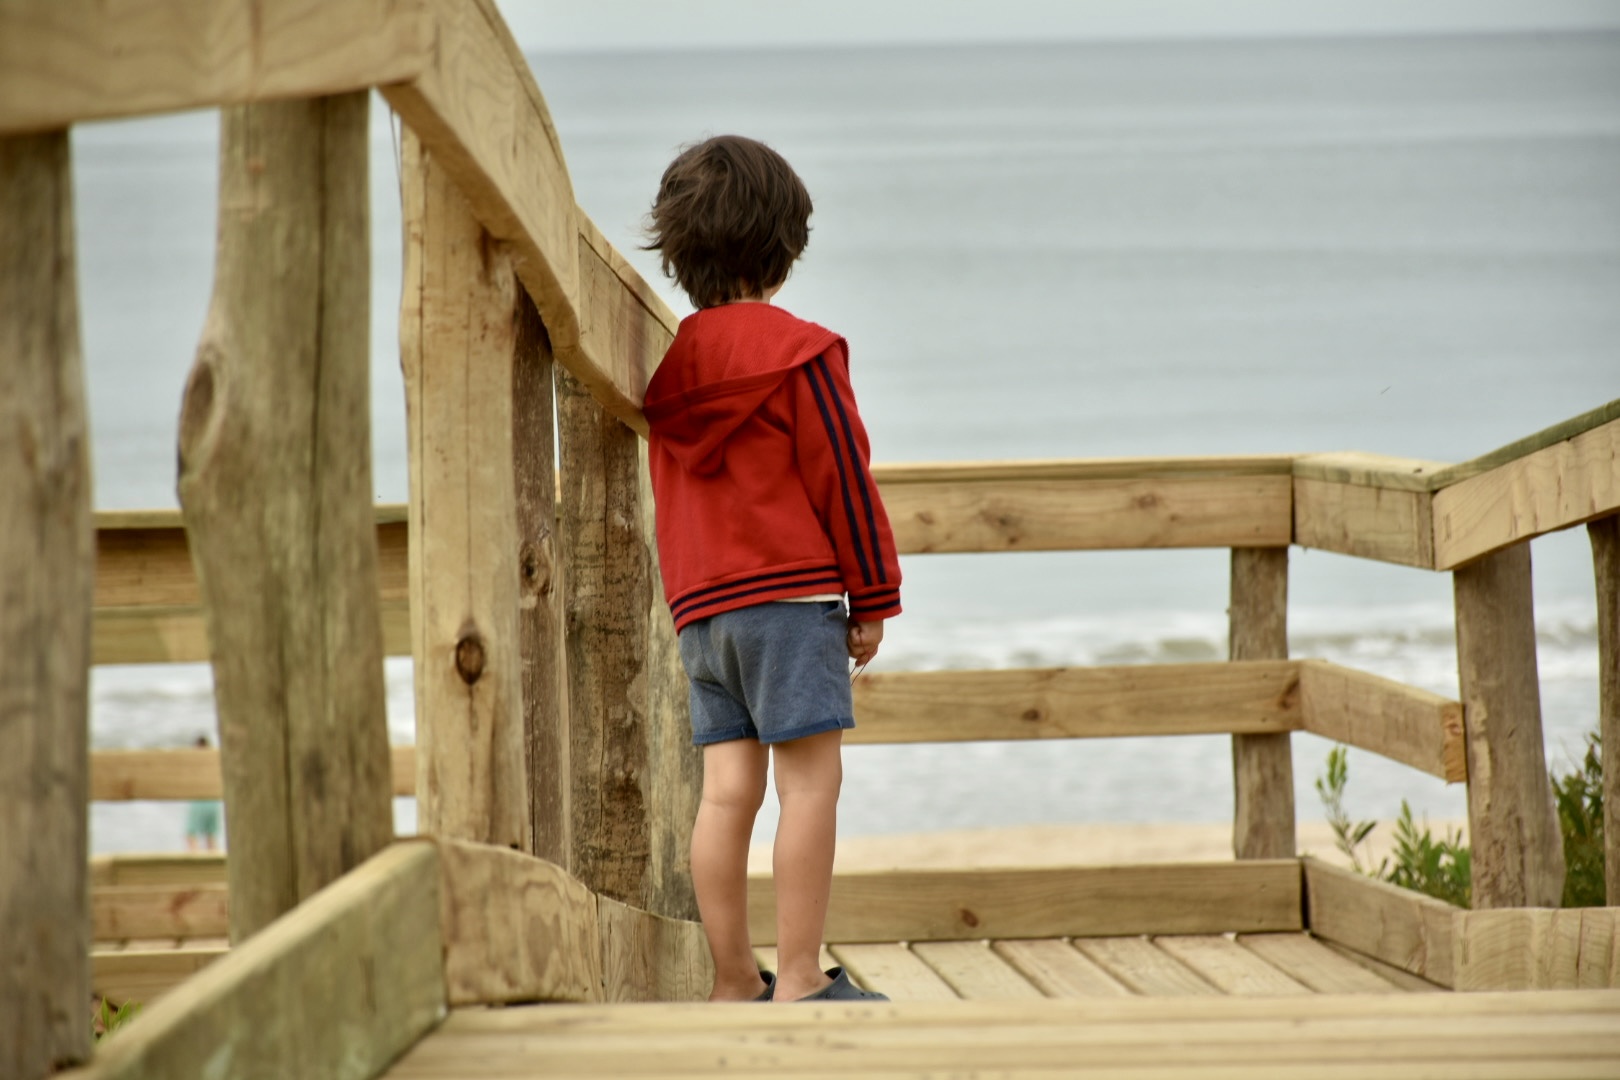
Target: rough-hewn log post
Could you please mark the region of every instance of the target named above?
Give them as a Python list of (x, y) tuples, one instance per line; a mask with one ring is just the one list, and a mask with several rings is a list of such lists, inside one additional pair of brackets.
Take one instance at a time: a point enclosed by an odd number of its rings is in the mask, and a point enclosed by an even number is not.
[(520, 578), (519, 619), (523, 717), (527, 756), (527, 781), (533, 853), (568, 869), (571, 858), (570, 766), (563, 645), (561, 572), (557, 549), (554, 365), (547, 334), (528, 292), (517, 290), (516, 351), (512, 370), (513, 400), (513, 460), (516, 488)]
[(557, 382), (562, 469), (561, 552), (565, 594), (573, 827), (573, 872), (594, 891), (661, 914), (688, 917), (696, 913), (688, 875), (680, 873), (691, 833), (690, 801), (674, 801), (676, 792), (697, 785), (697, 762), (681, 714), (674, 714), (668, 691), (668, 640), (655, 643), (653, 613), (659, 601), (655, 556), (643, 495), (643, 451), (635, 434), (604, 411), (577, 380), (559, 370)]
[[(1235, 800), (1233, 846), (1237, 859), (1293, 858), (1295, 854), (1295, 814), (1290, 734), (1234, 735), (1232, 744)], [(1285, 659), (1288, 654), (1287, 623), (1288, 548), (1233, 548), (1231, 554), (1231, 586), (1229, 616), (1229, 658), (1233, 660)]]
[(410, 589), (417, 718), (419, 827), (424, 833), (530, 850), (518, 621), (520, 580), (516, 484), (513, 473), (513, 364), (518, 352), (518, 285), (509, 251), (486, 234), (443, 169), (407, 131), (402, 165), (406, 248), (401, 320), (401, 354), (406, 388), (410, 469)]
[(220, 729), (229, 859), (232, 940), (240, 941), (386, 845), (393, 836), (370, 461), (368, 101), (364, 92), (328, 98), (232, 108), (222, 111), (220, 210), (214, 293), (181, 414), (179, 491), (188, 538), (208, 616)]
[(1604, 786), (1605, 874), (1607, 905), (1620, 907), (1620, 516), (1612, 516), (1587, 525), (1593, 550), (1598, 614), (1598, 632), (1600, 704), (1600, 729)]
[(1528, 543), (1520, 543), (1454, 571), (1454, 590), (1461, 699), (1464, 705), (1468, 759), (1469, 830), (1472, 853), (1472, 904), (1476, 909), (1506, 907), (1557, 907), (1560, 901), (1565, 868), (1561, 840), (1546, 767), (1542, 730), (1533, 607), (1531, 559)]
[(0, 925), (0, 1075), (35, 1080), (90, 1057), (90, 920), (87, 860), (88, 702), (93, 555), (89, 447), (77, 309), (69, 138), (66, 132), (0, 139), (0, 400), (0, 654), (6, 661), (0, 684)]

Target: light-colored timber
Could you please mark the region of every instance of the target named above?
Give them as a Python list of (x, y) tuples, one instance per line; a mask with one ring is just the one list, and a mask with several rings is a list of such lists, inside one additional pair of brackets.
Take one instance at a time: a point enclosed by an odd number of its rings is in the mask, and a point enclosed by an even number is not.
[(1184, 936), (1162, 936), (1156, 939), (1157, 945), (1192, 969), (1225, 994), (1240, 996), (1293, 996), (1311, 993), (1307, 986), (1276, 968), (1260, 954), (1244, 948), (1235, 941), (1223, 935), (1188, 935)]
[[(92, 543), (89, 436), (79, 336), (70, 144), (66, 131), (0, 139), (0, 416), (0, 574), (0, 652), (8, 661), (0, 685), (0, 901), (0, 926), (7, 927), (0, 948), (0, 1074), (30, 1079), (89, 1056), (91, 1039), (81, 1011), (90, 989), (88, 892), (86, 877)], [(0, 45), (0, 68), (8, 69), (12, 45)]]
[[(378, 850), (393, 837), (370, 464), (368, 99), (364, 93), (305, 101), (232, 107), (222, 113), (220, 219), (213, 297), (181, 411), (179, 491), (191, 554), (210, 614), (208, 623), (223, 760), (227, 842), (232, 851), (232, 938), (241, 941)], [(243, 511), (242, 490), (255, 491), (251, 510)]]
[(91, 924), (94, 939), (98, 941), (131, 938), (156, 938), (179, 939), (222, 936), (229, 932), (229, 891), (225, 884), (178, 883), (100, 886), (91, 891)]
[(1239, 934), (1236, 942), (1300, 984), (1317, 993), (1399, 993), (1403, 988), (1367, 966), (1355, 962), (1308, 934)]
[(1556, 442), (1437, 491), (1434, 497), (1435, 564), (1438, 569), (1452, 569), (1525, 540), (1620, 511), (1620, 417), (1560, 442)]
[(1464, 912), (1459, 914), (1456, 965), (1456, 990), (1530, 990), (1620, 988), (1620, 907), (1563, 909), (1520, 909)]
[(229, 1076), (297, 1076), (311, 1080), (339, 1080), (375, 1076), (442, 1019), (445, 1012), (445, 982), (440, 940), (439, 861), (432, 843), (407, 842), (391, 846), (244, 942), (142, 1011), (139, 1021), (103, 1044), (89, 1069), (63, 1074), (76, 1080), (162, 1080), (213, 1075), (228, 1065)]
[(1599, 664), (1599, 724), (1603, 786), (1606, 902), (1611, 906), (1620, 906), (1620, 516), (1612, 516), (1589, 524), (1588, 531), (1593, 553), (1596, 598)]
[[(92, 752), (90, 756), (90, 799), (98, 801), (153, 800), (208, 800), (221, 798), (223, 793), (219, 750), (193, 748), (172, 750), (105, 750)], [(389, 748), (391, 768), (390, 793), (395, 796), (409, 796), (415, 793), (416, 749), (414, 745), (396, 745)]]
[(221, 946), (191, 947), (140, 950), (98, 951), (91, 954), (92, 993), (116, 1005), (132, 1002), (146, 1005), (165, 994), (208, 965), (226, 955), (227, 950)]
[(1293, 484), (1294, 542), (1303, 547), (1426, 569), (1434, 566), (1432, 510), (1432, 496), (1426, 492), (1338, 482), (1296, 476)]
[(1468, 780), (1463, 708), (1460, 703), (1382, 677), (1321, 661), (1299, 661), (1303, 723), (1306, 731), (1398, 761), (1452, 783)]
[(1435, 490), (1453, 485), (1529, 456), (1544, 449), (1569, 441), (1620, 418), (1620, 399), (1615, 399), (1587, 412), (1550, 426), (1495, 450), (1464, 462), (1448, 466), (1434, 473), (1430, 480), (1431, 488)]
[[(1296, 852), (1291, 738), (1286, 732), (1234, 734), (1232, 741), (1234, 793), (1233, 851), (1239, 859), (1291, 858)], [(1230, 557), (1229, 661), (1285, 660), (1288, 654), (1287, 629), (1288, 552), (1286, 544), (1279, 547), (1253, 548), (1234, 547)], [(1288, 694), (1291, 705), (1299, 702), (1297, 688)]]
[(1460, 688), (1467, 732), (1469, 833), (1472, 855), (1472, 907), (1477, 908), (1556, 906), (1561, 899), (1565, 869), (1561, 835), (1547, 771), (1541, 721), (1529, 545), (1525, 543), (1489, 556), (1453, 573)]
[(1306, 857), (1303, 862), (1308, 924), (1313, 934), (1446, 988), (1454, 986), (1454, 919), (1459, 910), (1438, 900)]
[(605, 1000), (621, 1002), (660, 1001), (700, 1001), (706, 999), (713, 981), (713, 967), (701, 926), (695, 922), (667, 918), (603, 897), (597, 899), (601, 954), (601, 966)]
[(991, 948), (1048, 997), (1103, 997), (1128, 996), (1131, 992), (1125, 985), (1063, 939), (1026, 939), (993, 942)]
[(1040, 999), (1045, 995), (985, 941), (970, 940), (966, 941), (929, 941), (912, 944), (912, 951), (940, 976), (964, 1000), (1019, 1000)]
[(857, 985), (884, 993), (895, 1000), (916, 1001), (953, 1001), (959, 999), (956, 991), (932, 968), (903, 943), (836, 944), (829, 949), (834, 962), (845, 967)]
[(1432, 492), (1436, 486), (1433, 477), (1455, 467), (1448, 464), (1419, 459), (1400, 458), (1361, 452), (1334, 452), (1299, 455), (1293, 458), (1291, 470), (1294, 478), (1324, 482), (1329, 484), (1376, 488), (1388, 491)]
[(514, 312), (519, 288), (511, 251), (491, 237), (472, 214), (442, 162), (407, 132), (402, 147), (402, 192), (406, 247), (400, 328), (410, 451), (411, 610), (417, 718), (419, 819), (424, 833), (531, 850), (516, 598), (520, 581), (513, 454), (512, 383), (517, 344)]
[(121, 854), (92, 856), (89, 866), (91, 886), (132, 885), (226, 884), (225, 858), (222, 853), (202, 853), (135, 855)]
[[(834, 873), (825, 938), (835, 942), (973, 940), (1027, 937), (1124, 935), (1143, 933), (1215, 933), (1302, 929), (1299, 864), (1293, 860), (1256, 860), (1239, 863), (1174, 864), (1088, 868), (925, 870)], [(775, 943), (774, 889), (768, 876), (749, 879), (750, 932), (755, 943)]]

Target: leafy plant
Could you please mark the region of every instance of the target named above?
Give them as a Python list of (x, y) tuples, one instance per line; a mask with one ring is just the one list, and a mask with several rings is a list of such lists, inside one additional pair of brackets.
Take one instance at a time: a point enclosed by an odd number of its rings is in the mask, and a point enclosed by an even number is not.
[(1315, 781), (1315, 788), (1327, 811), (1327, 818), (1335, 837), (1335, 847), (1351, 861), (1353, 869), (1358, 873), (1371, 874), (1370, 866), (1364, 866), (1359, 849), (1377, 825), (1374, 821), (1355, 822), (1350, 818), (1343, 805), (1343, 797), (1348, 777), (1347, 748), (1341, 744), (1330, 750), (1327, 759), (1325, 776), (1319, 776)]
[(1409, 804), (1403, 798), (1399, 815), (1394, 828), (1394, 865), (1387, 858), (1383, 860), (1376, 876), (1395, 885), (1411, 889), (1460, 907), (1469, 907), (1471, 898), (1471, 852), (1459, 830), (1448, 830), (1441, 840), (1434, 839), (1426, 821), (1420, 831), (1414, 820)]
[(114, 1008), (107, 999), (101, 998), (92, 1018), (92, 1031), (97, 1042), (134, 1019), (139, 1013), (142, 1005), (133, 1001), (127, 1001)]
[(1603, 782), (1600, 733), (1587, 734), (1585, 755), (1574, 771), (1564, 777), (1552, 776), (1551, 781), (1563, 838), (1566, 872), (1561, 907), (1605, 906)]

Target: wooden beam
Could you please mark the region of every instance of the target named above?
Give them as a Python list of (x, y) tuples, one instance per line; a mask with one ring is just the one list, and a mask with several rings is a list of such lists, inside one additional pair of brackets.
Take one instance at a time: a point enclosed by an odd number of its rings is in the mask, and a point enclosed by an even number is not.
[(1556, 906), (1561, 898), (1565, 871), (1561, 832), (1552, 796), (1543, 743), (1529, 545), (1525, 543), (1489, 556), (1453, 573), (1460, 689), (1464, 709), (1468, 760), (1469, 835), (1472, 849), (1472, 907), (1477, 908)]
[(1468, 774), (1462, 703), (1385, 678), (1319, 660), (1300, 661), (1303, 729), (1313, 734), (1382, 755), (1450, 782), (1467, 781)]
[(438, 856), (430, 843), (413, 842), (390, 847), (143, 1010), (138, 1023), (102, 1045), (91, 1068), (66, 1075), (75, 1080), (149, 1080), (212, 1075), (227, 1061), (232, 1076), (297, 1076), (311, 1080), (346, 1080), (377, 1075), (445, 1015), (445, 978), (441, 954)]
[(93, 856), (90, 861), (90, 882), (92, 887), (111, 885), (129, 885), (226, 884), (225, 858), (221, 852), (204, 853), (118, 854)]
[(1401, 458), (1360, 452), (1335, 452), (1300, 455), (1292, 459), (1292, 474), (1297, 479), (1307, 479), (1331, 484), (1369, 487), (1388, 491), (1431, 492), (1436, 487), (1432, 477), (1455, 467), (1445, 463), (1416, 459)]
[(189, 947), (173, 949), (138, 950), (92, 953), (92, 993), (116, 1005), (135, 1002), (145, 1005), (157, 999), (211, 963), (226, 955), (227, 949), (220, 947)]
[(520, 300), (513, 253), (481, 227), (440, 161), (407, 132), (403, 142), (402, 174), (406, 244), (401, 330), (410, 448), (410, 587), (417, 722), (419, 819), (424, 833), (529, 850), (532, 845), (525, 760), (518, 608), (521, 583), (513, 455), (513, 365), (533, 359), (519, 356), (514, 315)]
[(1620, 909), (1611, 907), (1567, 909), (1512, 909), (1466, 912), (1459, 914), (1456, 949), (1456, 987), (1457, 991), (1581, 989), (1620, 988)]
[[(1299, 863), (1292, 860), (1255, 860), (1238, 863), (1176, 864), (1082, 868), (889, 871), (835, 874), (824, 938), (832, 943), (955, 940), (1108, 935), (1247, 932), (1302, 929)], [(769, 876), (750, 877), (749, 902), (751, 937), (756, 944), (774, 944), (774, 890)]]
[[(97, 665), (208, 662), (211, 658), (206, 622), (201, 608), (132, 608), (101, 608), (95, 612), (92, 630), (93, 646), (92, 662)], [(410, 616), (407, 604), (403, 599), (383, 603), (380, 607), (384, 654), (390, 656), (411, 656)]]
[(384, 846), (393, 837), (370, 459), (368, 97), (355, 95), (233, 108), (222, 112), (220, 222), (214, 291), (206, 326), (188, 382), (180, 422), (179, 494), (201, 593), (206, 600), (224, 766), (227, 842), (232, 852), (232, 940), (241, 941)]
[(440, 888), (445, 975), (450, 1006), (538, 1001), (588, 1002), (604, 1000), (596, 898), (579, 882), (552, 863), (508, 849), (458, 840), (439, 841), (442, 874)]
[(1263, 733), (1296, 730), (1302, 725), (1297, 668), (1287, 660), (1243, 662), (971, 671), (877, 673), (863, 676), (854, 686), (857, 726), (844, 736), (849, 743), (879, 743), (1204, 734)]
[(1602, 758), (1605, 852), (1606, 899), (1610, 906), (1620, 906), (1620, 516), (1612, 516), (1588, 525), (1593, 557), (1598, 617), (1599, 689), (1599, 725)]
[[(1564, 441), (1556, 442), (1437, 491), (1434, 497), (1435, 563), (1437, 569), (1452, 569), (1518, 542), (1620, 512), (1620, 421), (1620, 416)], [(1620, 412), (1620, 401), (1611, 405)]]
[(1568, 441), (1620, 418), (1620, 399), (1616, 399), (1580, 415), (1558, 423), (1488, 453), (1458, 464), (1448, 466), (1430, 475), (1428, 481), (1431, 491), (1447, 487), (1531, 455), (1540, 450)]
[(662, 917), (604, 897), (597, 900), (604, 999), (611, 1002), (705, 1001), (713, 981), (712, 961), (700, 923)]
[(1190, 456), (1078, 459), (1041, 459), (879, 464), (873, 466), (874, 477), (882, 485), (894, 486), (975, 483), (1003, 484), (1018, 481), (1068, 482), (1086, 480), (1227, 479), (1238, 477), (1292, 476), (1294, 455), (1249, 455), (1245, 456)]
[(1190, 547), (1269, 547), (1289, 544), (1292, 534), (1292, 484), (1288, 475), (1166, 476), (1143, 479), (1006, 479), (893, 481), (882, 469), (874, 470), (901, 553), (1185, 548)]
[(1454, 920), (1462, 910), (1409, 890), (1305, 857), (1303, 863), (1307, 923), (1312, 934), (1448, 988), (1454, 986)]
[(96, 887), (91, 894), (92, 929), (95, 940), (217, 938), (228, 933), (229, 892), (225, 884), (166, 884), (115, 885)]
[(321, 3), (198, 4), (193, 0), (154, 0), (137, 4), (110, 4), (86, 0), (14, 0), (0, 6), (0, 133), (48, 130), (82, 121), (357, 91), (412, 78), (426, 68), (431, 40), (421, 4), (407, 0), (325, 0)]
[(1296, 476), (1293, 484), (1294, 542), (1304, 547), (1427, 569), (1434, 567), (1431, 494), (1423, 492), (1335, 482)]
[[(90, 756), (90, 800), (95, 801), (162, 800), (195, 800), (220, 799), (223, 795), (218, 751), (214, 749), (182, 749), (175, 750), (95, 751)], [(390, 795), (411, 796), (415, 791), (416, 754), (414, 745), (390, 746), (391, 778)]]
[(0, 653), (7, 659), (0, 683), (0, 862), (0, 999), (0, 1075), (33, 1080), (89, 1056), (91, 1047), (83, 1010), (89, 991), (89, 920), (86, 877), (92, 543), (89, 435), (79, 338), (69, 138), (65, 132), (0, 139), (0, 379), (0, 563)]
[[(1290, 858), (1296, 853), (1291, 742), (1287, 732), (1233, 734), (1232, 749), (1235, 800), (1233, 844), (1234, 854), (1241, 859), (1267, 859)], [(1235, 548), (1231, 551), (1229, 658), (1232, 662), (1287, 659), (1287, 623), (1288, 549), (1286, 545), (1272, 548)], [(1297, 691), (1290, 696), (1297, 702)]]

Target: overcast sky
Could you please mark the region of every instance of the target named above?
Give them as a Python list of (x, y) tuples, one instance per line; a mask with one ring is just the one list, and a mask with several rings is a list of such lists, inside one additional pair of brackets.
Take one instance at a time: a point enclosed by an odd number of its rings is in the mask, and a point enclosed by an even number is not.
[(527, 52), (774, 45), (926, 43), (1178, 37), (1450, 32), (1597, 28), (1620, 29), (1620, 3), (1615, 0), (496, 0), (520, 44)]

